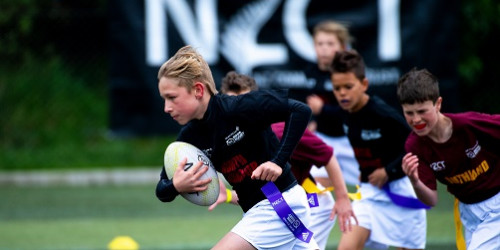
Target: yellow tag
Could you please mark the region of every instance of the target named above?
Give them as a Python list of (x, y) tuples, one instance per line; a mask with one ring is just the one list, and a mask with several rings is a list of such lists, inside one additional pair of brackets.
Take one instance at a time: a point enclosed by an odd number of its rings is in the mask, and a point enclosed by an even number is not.
[[(322, 190), (320, 190), (317, 186), (310, 178), (307, 178), (303, 181), (302, 186), (308, 194), (309, 193), (321, 193), (333, 191), (335, 189), (332, 187), (328, 187)], [(357, 192), (355, 193), (348, 193), (348, 197), (352, 200), (360, 200), (361, 198), (361, 194), (359, 191), (359, 185), (356, 185), (357, 189)]]
[(462, 224), (460, 218), (459, 207), (459, 203), (458, 199), (455, 198), (454, 205), (454, 218), (456, 234), (456, 245), (458, 250), (466, 250), (466, 244), (463, 236), (462, 229)]
[(334, 190), (334, 188), (332, 187), (328, 187), (322, 190), (320, 190), (317, 186), (310, 178), (307, 178), (303, 181), (302, 186), (308, 194), (309, 193), (321, 193), (328, 192)]
[(348, 197), (352, 200), (361, 200), (361, 194), (359, 190), (360, 186), (359, 188), (359, 185), (356, 185), (356, 191), (358, 192), (354, 193), (348, 193)]

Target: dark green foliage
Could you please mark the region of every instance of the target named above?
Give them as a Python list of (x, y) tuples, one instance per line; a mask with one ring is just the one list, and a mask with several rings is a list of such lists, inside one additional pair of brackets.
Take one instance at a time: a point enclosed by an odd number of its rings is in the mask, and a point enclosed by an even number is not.
[(498, 71), (500, 68), (500, 51), (499, 46), (500, 42), (500, 38), (497, 34), (500, 29), (500, 2), (493, 0), (462, 0), (460, 23), (460, 30), (461, 40), (459, 66), (461, 97), (461, 106), (466, 110), (472, 110), (490, 113), (500, 113), (500, 102), (498, 102), (498, 93), (500, 93), (500, 85), (498, 82)]

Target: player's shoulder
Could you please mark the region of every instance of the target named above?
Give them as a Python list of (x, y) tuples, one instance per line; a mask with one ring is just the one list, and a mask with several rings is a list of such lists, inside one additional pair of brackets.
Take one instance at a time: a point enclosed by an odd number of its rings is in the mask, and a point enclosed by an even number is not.
[(406, 122), (401, 112), (392, 106), (390, 105), (381, 98), (377, 96), (374, 95), (370, 97), (370, 101), (369, 101), (372, 112), (373, 112), (379, 117), (385, 119), (383, 120), (396, 121), (398, 122), (396, 123), (400, 123), (406, 126)]
[(398, 112), (395, 108), (389, 105), (388, 103), (378, 96), (375, 95), (371, 95), (368, 103), (374, 111), (381, 115), (382, 116), (390, 116)]
[(444, 113), (443, 115), (449, 118), (454, 122), (458, 124), (468, 124), (482, 122), (496, 122), (500, 121), (500, 115), (489, 114), (485, 113), (476, 112), (472, 111), (467, 111), (469, 112), (455, 113)]

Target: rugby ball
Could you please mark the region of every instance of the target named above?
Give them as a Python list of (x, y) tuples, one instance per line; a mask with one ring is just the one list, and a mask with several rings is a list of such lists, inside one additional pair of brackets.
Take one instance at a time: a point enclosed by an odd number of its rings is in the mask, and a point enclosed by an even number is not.
[(190, 193), (181, 193), (181, 196), (192, 203), (203, 206), (208, 206), (214, 204), (219, 195), (219, 182), (217, 173), (209, 158), (198, 148), (188, 143), (179, 141), (174, 141), (167, 148), (164, 155), (164, 167), (168, 177), (172, 178), (176, 169), (185, 156), (188, 159), (183, 169), (186, 171), (200, 161), (205, 165), (209, 167), (208, 171), (203, 174), (199, 179), (213, 179), (208, 185), (208, 187), (205, 191)]

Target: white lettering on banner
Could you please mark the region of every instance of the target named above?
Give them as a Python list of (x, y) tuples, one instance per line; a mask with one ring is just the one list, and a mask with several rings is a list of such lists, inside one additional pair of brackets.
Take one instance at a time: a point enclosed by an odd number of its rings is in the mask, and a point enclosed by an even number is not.
[(366, 76), (369, 80), (371, 85), (384, 85), (388, 84), (395, 83), (398, 81), (400, 74), (399, 69), (395, 67), (379, 68), (373, 69), (375, 68), (371, 68), (365, 67), (366, 72)]
[(257, 83), (259, 83), (259, 86), (263, 88), (290, 88), (299, 87), (314, 88), (314, 81), (311, 79), (307, 79), (303, 71), (297, 70), (267, 70), (265, 71), (258, 71), (253, 73), (253, 76)]
[(155, 0), (145, 0), (145, 19), (146, 31), (145, 33), (146, 37), (145, 41), (146, 49), (146, 61), (148, 65), (161, 65), (166, 59), (167, 54), (168, 50), (168, 44), (166, 43), (167, 33), (166, 24), (166, 20), (162, 6), (161, 1)]
[(307, 60), (312, 62), (316, 61), (316, 54), (314, 48), (314, 44), (313, 39), (307, 28), (307, 21), (306, 13), (308, 5), (310, 1), (308, 0), (289, 0), (285, 2), (283, 9), (283, 18), (284, 34), (291, 49), (295, 51), (298, 55)]
[[(261, 44), (257, 43), (257, 37), (263, 27), (272, 18), (279, 6), (282, 0), (267, 0), (253, 1), (240, 8), (219, 31), (217, 7), (217, 0), (193, 0), (194, 12), (190, 7), (187, 0), (145, 0), (146, 30), (146, 61), (149, 66), (159, 66), (169, 58), (167, 13), (185, 43), (196, 47), (210, 65), (216, 64), (219, 60), (219, 51), (224, 56), (234, 69), (241, 73), (250, 74), (255, 67), (266, 65), (285, 65), (289, 58), (287, 44), (298, 55), (305, 60), (315, 62), (315, 56), (312, 37), (307, 28), (307, 18), (306, 13), (310, 0), (285, 0), (283, 6), (283, 34), (287, 43)], [(378, 0), (378, 54), (381, 61), (395, 61), (401, 59), (400, 15), (399, 10), (400, 0)]]
[(182, 38), (187, 43), (198, 49), (208, 64), (214, 64), (218, 62), (218, 45), (219, 39), (217, 7), (216, 0), (199, 0), (194, 2), (195, 13), (193, 14), (189, 6), (185, 0), (146, 0), (145, 4), (146, 32), (146, 61), (149, 66), (158, 66), (165, 62), (168, 58), (167, 12), (172, 18), (174, 24)]
[(379, 58), (383, 61), (396, 61), (401, 59), (401, 46), (400, 23), (400, 17), (399, 13), (400, 0), (378, 0), (378, 14), (379, 18), (378, 29), (378, 50)]
[(221, 52), (224, 56), (238, 72), (245, 74), (251, 74), (254, 67), (261, 65), (282, 65), (287, 63), (288, 59), (287, 48), (285, 44), (257, 44), (257, 37), (261, 29), (273, 15), (281, 0), (262, 0), (250, 3), (237, 11), (235, 15), (225, 24), (224, 30), (221, 36)]

